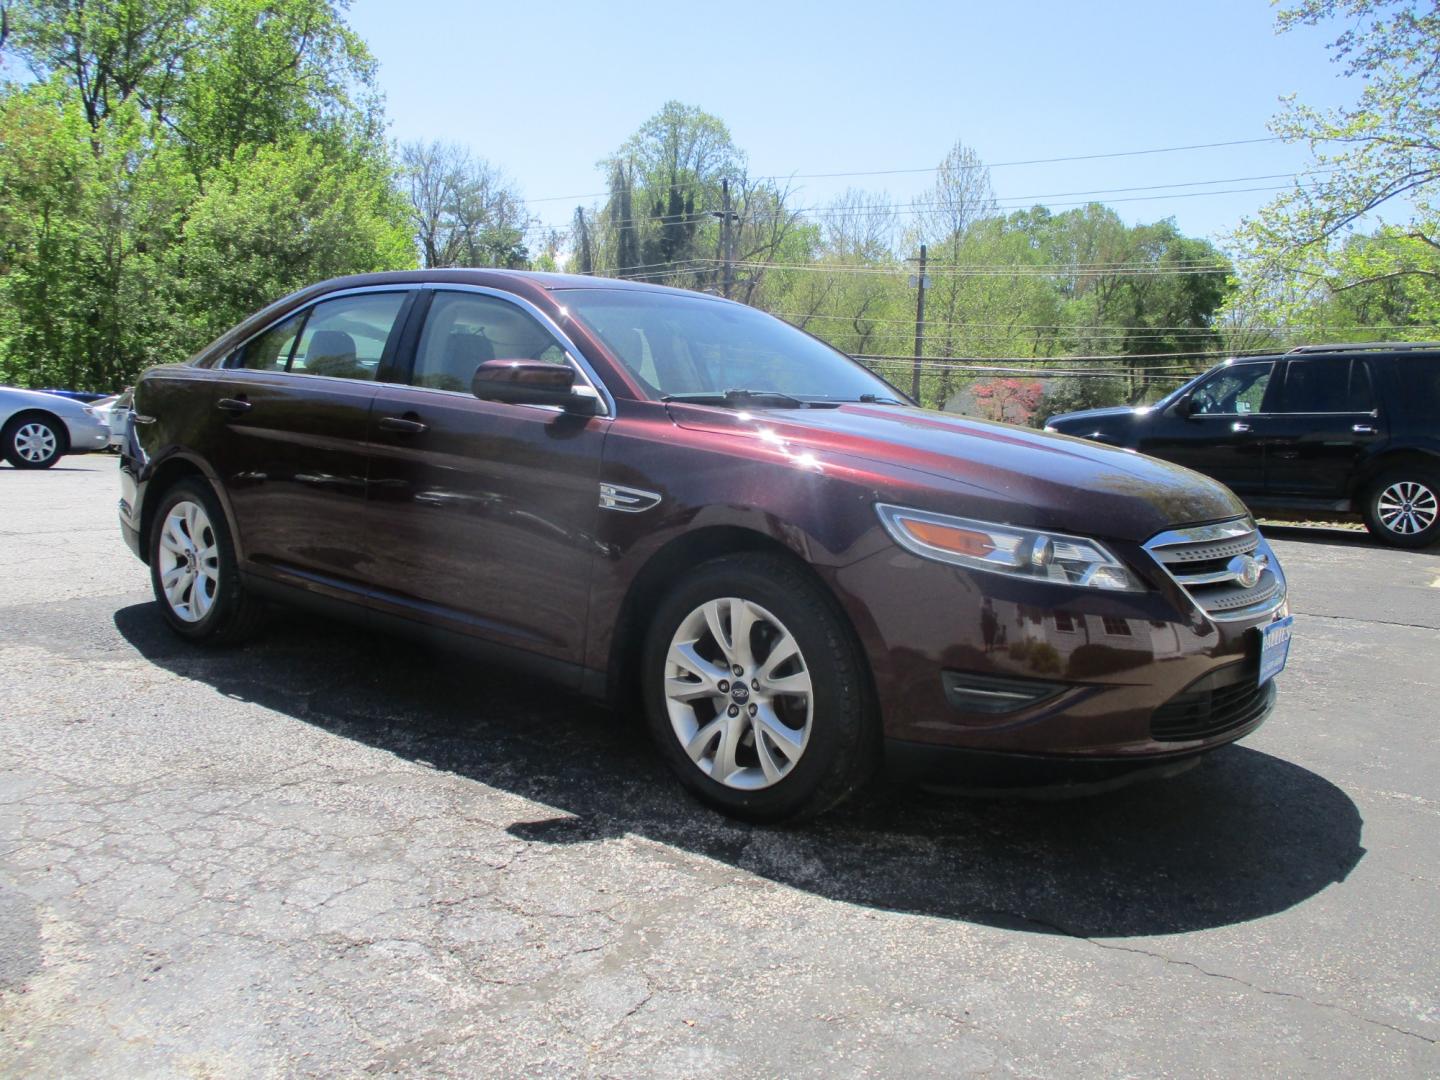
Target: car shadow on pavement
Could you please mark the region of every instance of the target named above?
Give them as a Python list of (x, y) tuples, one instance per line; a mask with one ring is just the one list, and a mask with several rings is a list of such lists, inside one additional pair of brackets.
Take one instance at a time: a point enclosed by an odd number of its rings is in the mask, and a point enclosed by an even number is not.
[(1220, 750), (1180, 777), (1102, 795), (1067, 801), (969, 800), (877, 785), (820, 819), (783, 829), (746, 826), (723, 818), (694, 803), (667, 774), (636, 717), (621, 715), (472, 660), (298, 613), (288, 613), (248, 647), (215, 651), (183, 643), (169, 632), (153, 604), (137, 604), (114, 613), (118, 632), (146, 659), (176, 674), (330, 732), (544, 805), (507, 828), (510, 835), (535, 844), (583, 844), (628, 833), (698, 854), (811, 894), (883, 910), (1085, 937), (1161, 935), (1223, 926), (1284, 911), (1344, 879), (1363, 856), (1361, 814), (1343, 791), (1313, 772), (1268, 754), (1238, 746)]

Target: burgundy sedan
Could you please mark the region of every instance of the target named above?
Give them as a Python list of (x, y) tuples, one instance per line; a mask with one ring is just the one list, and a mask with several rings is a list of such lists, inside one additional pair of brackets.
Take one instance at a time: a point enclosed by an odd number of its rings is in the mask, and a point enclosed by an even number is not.
[(135, 389), (132, 431), (123, 455), (121, 521), (126, 541), (149, 566), (160, 611), (177, 634), (194, 641), (232, 641), (252, 630), (268, 601), (299, 603), (471, 649), (646, 715), (661, 753), (691, 792), (728, 814), (766, 821), (824, 811), (886, 765), (933, 784), (985, 788), (1020, 783), (1108, 783), (1146, 769), (1169, 771), (1256, 728), (1271, 709), (1290, 629), (1283, 570), (1240, 502), (1223, 486), (1184, 468), (1094, 443), (920, 409), (862, 366), (793, 327), (745, 306), (696, 293), (591, 277), (453, 269), (330, 280), (276, 302), (185, 363), (148, 370)]

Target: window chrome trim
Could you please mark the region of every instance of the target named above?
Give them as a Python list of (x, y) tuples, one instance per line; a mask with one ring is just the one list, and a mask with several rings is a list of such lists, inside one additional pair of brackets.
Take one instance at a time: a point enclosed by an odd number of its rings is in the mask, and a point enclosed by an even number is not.
[[(572, 340), (547, 313), (527, 299), (516, 294), (488, 286), (443, 282), (424, 282), (417, 285), (420, 289), (433, 292), (461, 292), (488, 296), (517, 307), (535, 319), (552, 337), (565, 353), (568, 361), (599, 399), (604, 411), (595, 415), (601, 419), (613, 419), (616, 414), (616, 401), (609, 389)], [(523, 407), (544, 409), (548, 411), (563, 411), (563, 407), (532, 405)], [(414, 389), (436, 389), (417, 387), (412, 383), (402, 384)], [(442, 393), (460, 393), (462, 392), (436, 390)]]
[[(228, 366), (226, 362), (254, 340), (293, 317), (306, 313), (320, 303), (351, 296), (385, 292), (461, 292), (485, 295), (516, 306), (536, 320), (565, 352), (567, 359), (601, 403), (604, 411), (595, 415), (601, 419), (613, 419), (616, 413), (615, 398), (569, 336), (541, 309), (523, 297), (492, 287), (458, 283), (422, 281), (418, 282), (353, 287), (323, 294), (291, 309), (229, 348), (208, 370), (329, 380), (343, 383), (400, 388), (455, 395), (472, 400), (480, 400), (465, 392), (418, 386), (411, 382), (363, 380), (303, 372)], [(521, 407), (563, 413), (563, 407), (550, 405), (526, 405)], [(413, 378), (413, 362), (410, 373)]]

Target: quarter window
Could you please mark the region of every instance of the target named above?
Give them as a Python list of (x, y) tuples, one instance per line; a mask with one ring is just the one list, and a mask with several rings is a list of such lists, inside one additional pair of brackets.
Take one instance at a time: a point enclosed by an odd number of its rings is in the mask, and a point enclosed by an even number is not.
[(1440, 414), (1440, 359), (1432, 356), (1398, 357), (1393, 363), (1402, 389), (1402, 398), (1412, 416), (1425, 419), (1432, 425)]
[(387, 291), (338, 298), (316, 304), (311, 310), (289, 368), (292, 372), (371, 381), (375, 380), (384, 351), (407, 295), (399, 291)]
[(555, 339), (538, 321), (512, 303), (486, 295), (441, 291), (434, 296), (417, 349), (413, 379), (414, 385), (469, 394), (477, 366), (494, 359), (524, 359), (560, 364), (568, 363), (564, 352)]
[(1201, 385), (1191, 396), (1192, 414), (1223, 415), (1260, 412), (1274, 364), (1246, 364), (1221, 371)]
[(282, 371), (286, 370), (296, 338), (305, 318), (303, 311), (266, 330), (248, 342), (228, 366), (267, 371)]
[(1340, 360), (1318, 358), (1314, 360), (1292, 360), (1288, 363), (1283, 390), (1280, 396), (1279, 411), (1286, 413), (1367, 413), (1374, 410), (1375, 404), (1368, 365), (1363, 359), (1351, 358)]

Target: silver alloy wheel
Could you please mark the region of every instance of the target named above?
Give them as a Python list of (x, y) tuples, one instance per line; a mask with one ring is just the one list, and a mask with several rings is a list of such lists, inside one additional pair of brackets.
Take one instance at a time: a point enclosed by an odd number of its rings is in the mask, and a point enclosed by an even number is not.
[(18, 455), (28, 462), (37, 463), (49, 460), (58, 450), (57, 434), (47, 425), (39, 422), (31, 422), (23, 425), (16, 431), (14, 438), (14, 447)]
[(213, 607), (219, 589), (219, 555), (216, 535), (205, 509), (197, 503), (184, 499), (171, 507), (161, 527), (158, 550), (160, 583), (168, 605), (179, 618), (187, 622), (200, 622)]
[(813, 690), (810, 674), (795, 638), (773, 614), (753, 602), (733, 597), (710, 600), (693, 610), (680, 624), (672, 637), (664, 669), (665, 702), (674, 733), (687, 755), (706, 775), (728, 787), (750, 791), (768, 788), (784, 779), (795, 767), (808, 745), (813, 716)]
[(1381, 522), (1387, 529), (1399, 535), (1416, 535), (1431, 527), (1440, 515), (1440, 498), (1426, 485), (1416, 481), (1404, 480), (1391, 484), (1381, 494), (1377, 503), (1377, 512)]

